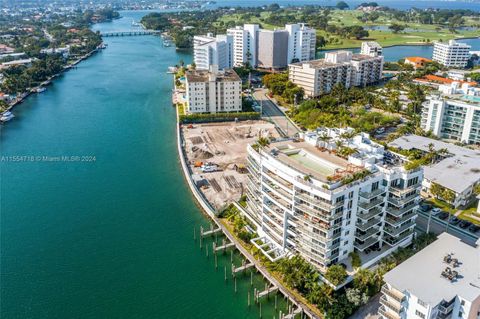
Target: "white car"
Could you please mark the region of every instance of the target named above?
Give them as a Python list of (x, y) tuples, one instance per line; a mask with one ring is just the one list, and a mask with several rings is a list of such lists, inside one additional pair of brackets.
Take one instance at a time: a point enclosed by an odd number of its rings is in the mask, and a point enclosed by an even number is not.
[(431, 212), (432, 215), (435, 216), (442, 212), (443, 211), (439, 208), (436, 207), (432, 209)]

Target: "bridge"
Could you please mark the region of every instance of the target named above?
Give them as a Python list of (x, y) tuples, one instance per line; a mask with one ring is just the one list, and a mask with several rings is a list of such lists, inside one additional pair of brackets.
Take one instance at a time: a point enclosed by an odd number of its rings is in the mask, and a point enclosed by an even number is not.
[(103, 37), (108, 37), (127, 36), (137, 36), (150, 35), (154, 35), (161, 34), (162, 31), (150, 30), (133, 30), (131, 31), (117, 31), (103, 32), (99, 34)]

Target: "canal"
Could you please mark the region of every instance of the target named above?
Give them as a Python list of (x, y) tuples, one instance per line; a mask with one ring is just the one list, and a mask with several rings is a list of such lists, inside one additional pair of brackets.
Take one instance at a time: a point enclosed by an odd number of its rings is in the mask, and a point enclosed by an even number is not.
[[(190, 63), (191, 56), (162, 46), (159, 36), (107, 38), (108, 48), (79, 64), (77, 69), (65, 73), (42, 93), (29, 98), (14, 110), (16, 118), (1, 128), (1, 284), (1, 318), (83, 318), (259, 318), (258, 306), (247, 307), (247, 292), (252, 289), (249, 273), (239, 277), (236, 295), (230, 275), (227, 284), (224, 279), (224, 266), (230, 267), (230, 255), (219, 257), (219, 269), (215, 271), (213, 257), (207, 258), (193, 239), (193, 227), (207, 222), (195, 204), (181, 173), (175, 142), (175, 113), (171, 103), (172, 76), (166, 73), (167, 66), (176, 64), (180, 59)], [(143, 12), (126, 12), (123, 19), (97, 26), (105, 30), (123, 30), (130, 27), (132, 19), (138, 21)], [(262, 307), (263, 315), (273, 318), (272, 299)], [(263, 287), (262, 277), (254, 275), (254, 286)], [(285, 304), (279, 301), (279, 307), (285, 311)], [(237, 266), (242, 262), (234, 255)]]

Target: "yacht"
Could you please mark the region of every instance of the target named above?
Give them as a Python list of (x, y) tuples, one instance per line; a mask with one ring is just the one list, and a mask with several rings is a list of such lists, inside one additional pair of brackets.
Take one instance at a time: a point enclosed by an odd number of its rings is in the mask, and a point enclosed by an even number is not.
[(37, 93), (41, 93), (47, 90), (45, 89), (47, 88), (41, 87), (38, 88), (34, 91)]
[(11, 111), (8, 111), (4, 112), (0, 118), (0, 121), (5, 122), (9, 121), (10, 120), (15, 117), (14, 116), (13, 113), (9, 112)]

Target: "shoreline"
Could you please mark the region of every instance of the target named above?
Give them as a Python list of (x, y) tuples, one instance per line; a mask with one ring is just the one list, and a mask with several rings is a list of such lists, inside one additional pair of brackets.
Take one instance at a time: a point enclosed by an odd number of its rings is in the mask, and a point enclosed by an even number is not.
[(20, 94), (20, 98), (15, 99), (8, 107), (4, 112), (10, 111), (16, 106), (22, 103), (32, 94), (37, 93), (42, 93), (36, 91), (39, 89), (44, 88), (48, 86), (54, 82), (51, 82), (61, 75), (75, 67), (81, 62), (87, 59), (96, 53), (105, 48), (103, 40), (96, 48), (89, 52), (83, 55), (76, 60), (70, 63), (66, 64), (60, 72), (53, 75), (49, 77), (38, 85)]

